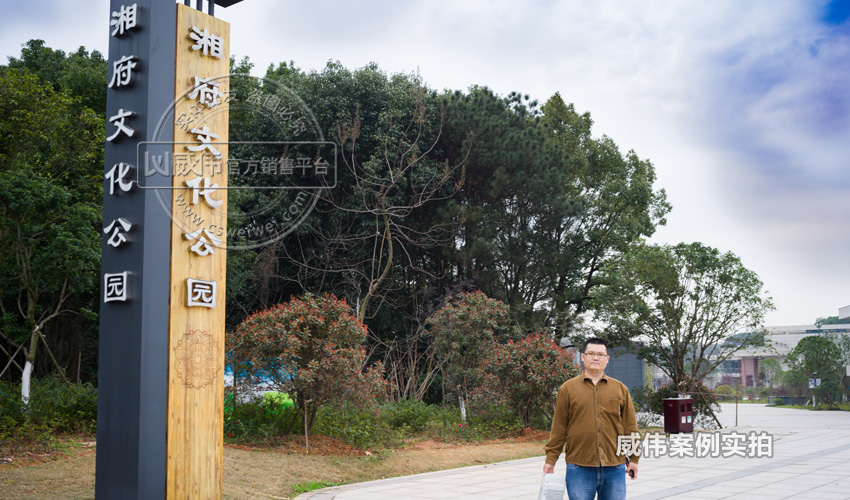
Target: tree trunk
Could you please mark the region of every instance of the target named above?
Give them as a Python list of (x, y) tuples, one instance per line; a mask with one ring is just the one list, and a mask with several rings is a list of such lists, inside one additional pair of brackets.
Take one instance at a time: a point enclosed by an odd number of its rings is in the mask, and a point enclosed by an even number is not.
[(31, 335), (29, 351), (28, 350), (25, 366), (22, 375), (21, 393), (24, 406), (28, 406), (30, 395), (31, 376), (33, 369), (36, 356), (36, 352), (40, 335), (38, 326), (35, 326), (32, 330)]
[(76, 334), (72, 333), (69, 350), (70, 357), (66, 371), (69, 381), (75, 384), (79, 383), (80, 374), (81, 354), (78, 348)]
[(465, 401), (463, 397), (464, 396), (459, 395), (458, 397), (462, 421), (465, 422), (467, 421), (467, 417)]
[(22, 400), (25, 407), (27, 407), (29, 402), (30, 396), (30, 388), (31, 376), (33, 365), (29, 360), (27, 360), (23, 371), (22, 378), (21, 392), (22, 396)]
[[(393, 243), (391, 231), (386, 212), (383, 212), (383, 219), (385, 228), (381, 243), (381, 248), (385, 243), (387, 247), (387, 261), (383, 269), (378, 277), (372, 281), (362, 302), (359, 306), (358, 315), (358, 320), (362, 322), (365, 321), (368, 305), (370, 301), (378, 292), (380, 286), (388, 275), (393, 263)], [(380, 263), (380, 252), (377, 256), (373, 255), (373, 262), (375, 258)]]

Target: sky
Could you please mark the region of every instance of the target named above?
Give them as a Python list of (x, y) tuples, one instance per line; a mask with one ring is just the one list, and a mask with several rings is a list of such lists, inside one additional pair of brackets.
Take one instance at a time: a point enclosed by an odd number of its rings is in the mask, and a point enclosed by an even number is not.
[[(580, 112), (589, 112), (594, 120), (594, 136), (609, 135), (624, 152), (632, 150), (655, 165), (658, 187), (665, 189), (673, 209), (650, 242), (669, 244), (698, 241), (738, 255), (746, 267), (758, 273), (777, 309), (766, 316), (767, 326), (812, 324), (817, 317), (837, 315), (839, 307), (850, 305), (850, 116), (850, 1), (736, 1), (686, 2), (670, 0), (614, 1), (394, 0), (329, 1), (247, 0), (229, 8), (216, 7), (216, 16), (231, 23), (231, 52), (238, 58), (249, 56), (259, 77), (270, 64), (292, 61), (299, 69), (320, 71), (331, 59), (353, 69), (375, 62), (387, 73), (419, 73), (429, 88), (465, 90), (474, 85), (487, 86), (503, 96), (515, 90), (543, 102), (557, 92)], [(81, 46), (107, 53), (110, 9), (108, 1), (1, 0), (0, 60), (18, 56), (25, 41), (39, 37), (51, 48), (72, 51)]]

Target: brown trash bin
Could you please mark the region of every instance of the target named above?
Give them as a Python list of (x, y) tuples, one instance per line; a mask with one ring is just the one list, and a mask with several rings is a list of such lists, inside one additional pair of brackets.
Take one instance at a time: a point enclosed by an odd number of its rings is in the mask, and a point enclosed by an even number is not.
[(668, 433), (672, 433), (693, 432), (693, 398), (664, 398), (664, 430)]

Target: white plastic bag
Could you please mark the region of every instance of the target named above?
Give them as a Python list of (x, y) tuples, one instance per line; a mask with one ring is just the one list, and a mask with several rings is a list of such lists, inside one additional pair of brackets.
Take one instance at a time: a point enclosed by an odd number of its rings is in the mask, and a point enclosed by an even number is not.
[(563, 500), (566, 489), (566, 485), (563, 476), (552, 473), (543, 475), (538, 500)]

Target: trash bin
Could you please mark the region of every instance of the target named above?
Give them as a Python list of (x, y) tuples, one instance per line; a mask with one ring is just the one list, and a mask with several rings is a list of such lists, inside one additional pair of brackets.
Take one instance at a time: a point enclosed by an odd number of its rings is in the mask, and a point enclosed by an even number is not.
[(664, 428), (666, 433), (672, 433), (693, 432), (693, 398), (664, 398)]

